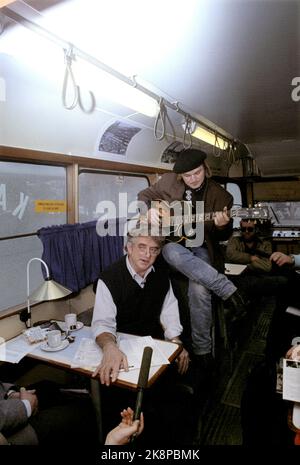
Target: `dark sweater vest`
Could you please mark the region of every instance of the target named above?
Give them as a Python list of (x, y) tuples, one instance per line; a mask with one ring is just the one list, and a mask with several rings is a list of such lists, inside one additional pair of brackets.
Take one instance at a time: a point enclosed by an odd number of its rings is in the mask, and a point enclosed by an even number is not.
[(125, 256), (121, 260), (115, 263), (108, 269), (102, 272), (99, 277), (107, 286), (112, 296), (114, 302), (117, 308), (117, 315), (116, 319), (117, 325), (117, 331), (143, 336), (148, 335), (157, 338), (163, 338), (164, 334), (160, 322), (160, 314), (165, 297), (169, 289), (169, 279), (166, 271), (157, 267), (153, 271), (148, 274), (144, 288), (141, 288), (132, 277), (127, 268)]

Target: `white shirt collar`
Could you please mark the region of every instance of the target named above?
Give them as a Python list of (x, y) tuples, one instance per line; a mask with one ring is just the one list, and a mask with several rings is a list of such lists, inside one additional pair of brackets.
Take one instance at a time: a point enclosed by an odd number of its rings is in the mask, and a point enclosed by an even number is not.
[(134, 280), (142, 287), (144, 287), (146, 280), (147, 277), (151, 271), (155, 271), (155, 269), (153, 265), (147, 269), (143, 277), (141, 276), (134, 270), (129, 261), (128, 255), (126, 255), (126, 265), (129, 272)]

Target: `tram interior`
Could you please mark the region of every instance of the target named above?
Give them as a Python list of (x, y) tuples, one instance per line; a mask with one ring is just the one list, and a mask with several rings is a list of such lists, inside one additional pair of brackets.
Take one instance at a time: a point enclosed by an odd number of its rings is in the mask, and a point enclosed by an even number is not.
[[(268, 221), (258, 222), (262, 232), (272, 243), (273, 250), (289, 254), (300, 254), (300, 130), (299, 23), (300, 1), (186, 0), (185, 4), (178, 0), (152, 1), (20, 0), (0, 2), (0, 274), (0, 340), (7, 341), (20, 334), (25, 327), (19, 316), (26, 308), (26, 266), (31, 257), (42, 257), (43, 246), (37, 232), (50, 226), (85, 224), (97, 220), (102, 211), (104, 199), (117, 203), (122, 195), (128, 204), (135, 201), (137, 192), (156, 182), (163, 173), (171, 171), (177, 154), (189, 146), (205, 151), (215, 180), (233, 194), (235, 207), (267, 208), (270, 214)], [(237, 327), (216, 308), (212, 330), (218, 382), (213, 395), (202, 402), (191, 441), (192, 445), (243, 445), (241, 421), (241, 400), (251, 370), (264, 359), (267, 334), (276, 304), (274, 296), (251, 300), (251, 309), (242, 325)], [(63, 319), (65, 313), (73, 312), (86, 324), (90, 323), (95, 297), (91, 281), (58, 302), (44, 301), (32, 305), (32, 323), (50, 319)], [(105, 67), (135, 88), (144, 89), (144, 97), (155, 96), (156, 114), (150, 114), (115, 100), (98, 74)], [(71, 381), (68, 372), (25, 360), (15, 365), (0, 362), (0, 376), (20, 384), (46, 377), (64, 383)], [(37, 287), (43, 280), (39, 266), (32, 266), (30, 280), (32, 287)], [(193, 136), (195, 125), (210, 132), (213, 143)], [(125, 218), (133, 213), (121, 210), (110, 212), (111, 218)], [(72, 377), (71, 382), (86, 388), (84, 379)], [(234, 219), (234, 234), (238, 234), (240, 219)], [(53, 203), (48, 211), (45, 203), (50, 199)]]

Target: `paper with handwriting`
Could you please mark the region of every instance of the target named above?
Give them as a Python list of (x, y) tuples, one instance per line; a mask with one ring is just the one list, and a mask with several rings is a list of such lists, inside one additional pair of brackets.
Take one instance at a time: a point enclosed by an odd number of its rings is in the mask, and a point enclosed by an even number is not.
[[(148, 346), (152, 347), (153, 351), (151, 363), (151, 366), (158, 366), (170, 363), (166, 357), (156, 344), (154, 339), (150, 336), (141, 337), (122, 333), (118, 333), (117, 338), (117, 343), (120, 350), (126, 354), (130, 368), (130, 370), (139, 369), (141, 365), (142, 358), (144, 347)], [(92, 338), (83, 338), (80, 342), (79, 348), (76, 352), (71, 365), (72, 368), (82, 368), (94, 370), (101, 362), (103, 354), (102, 351)]]

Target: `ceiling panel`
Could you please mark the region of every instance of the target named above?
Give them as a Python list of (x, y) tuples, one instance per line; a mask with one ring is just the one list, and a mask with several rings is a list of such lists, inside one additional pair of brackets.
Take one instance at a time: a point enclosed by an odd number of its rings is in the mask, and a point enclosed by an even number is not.
[[(128, 11), (136, 16), (134, 31), (130, 30), (125, 18), (120, 20), (120, 3), (114, 0), (115, 10), (108, 16), (95, 14), (91, 8), (94, 3), (86, 0), (79, 19), (74, 16), (74, 2), (70, 0), (27, 0), (27, 4), (46, 14), (45, 7), (64, 5), (60, 18), (68, 27), (73, 26), (77, 46), (83, 44), (100, 59), (108, 45), (116, 45), (114, 50), (120, 50), (125, 62), (131, 63), (132, 54), (142, 44), (146, 59), (141, 52), (133, 66), (133, 72), (174, 101), (179, 101), (183, 108), (195, 115), (212, 122), (234, 138), (246, 144), (256, 160), (263, 174), (296, 172), (300, 173), (299, 151), (300, 131), (300, 102), (294, 102), (291, 97), (291, 81), (296, 76), (300, 76), (299, 29), (300, 21), (300, 2), (296, 0), (283, 1), (255, 0), (250, 1), (238, 0), (187, 0), (182, 6), (182, 22), (173, 23), (173, 9), (150, 12), (155, 6), (153, 2), (141, 1), (141, 11), (131, 11), (130, 7), (135, 3), (130, 0), (126, 2)], [(139, 21), (154, 17), (156, 12), (157, 22), (153, 24), (148, 42), (142, 36), (143, 29)], [(103, 41), (103, 26), (111, 24)], [(134, 32), (132, 41), (126, 42), (126, 34)], [(157, 44), (153, 53), (150, 48), (151, 42)]]

